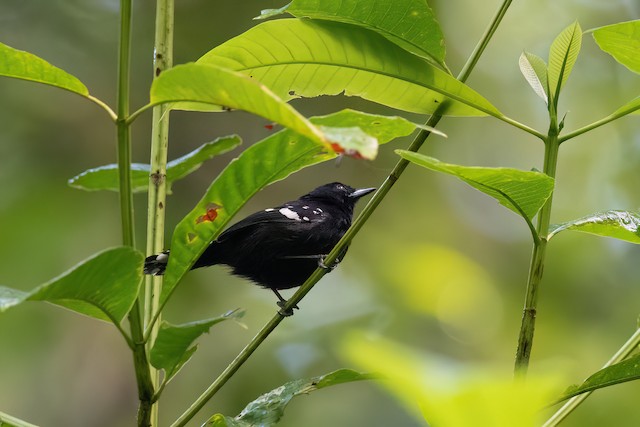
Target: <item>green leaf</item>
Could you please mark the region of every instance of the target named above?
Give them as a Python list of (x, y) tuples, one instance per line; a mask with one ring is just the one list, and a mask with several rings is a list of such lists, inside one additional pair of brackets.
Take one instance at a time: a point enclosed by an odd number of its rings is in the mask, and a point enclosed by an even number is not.
[(347, 369), (341, 369), (325, 375), (307, 379), (291, 381), (263, 395), (247, 405), (239, 415), (232, 419), (219, 414), (214, 415), (203, 425), (209, 427), (246, 427), (255, 426), (268, 427), (273, 426), (282, 418), (286, 407), (293, 398), (300, 395), (305, 395), (311, 392), (330, 386), (351, 382), (378, 378), (371, 374), (365, 374)]
[(521, 72), (536, 94), (548, 104), (548, 95), (547, 91), (548, 89), (547, 66), (543, 59), (529, 52), (523, 52), (520, 57), (519, 61), (519, 65)]
[(395, 150), (400, 156), (414, 163), (429, 169), (455, 176), (480, 191), (494, 198), (502, 205), (529, 220), (538, 212), (552, 193), (555, 180), (543, 173), (506, 168), (469, 167), (444, 163), (434, 158), (404, 150)]
[(137, 296), (142, 277), (142, 267), (143, 255), (129, 247), (119, 247), (104, 251), (82, 262), (60, 276), (46, 283), (27, 293), (0, 286), (0, 312), (4, 311), (25, 301), (46, 301), (101, 320), (110, 320), (117, 325), (129, 311)]
[[(323, 135), (292, 107), (281, 100), (266, 87), (253, 80), (245, 75), (224, 69), (217, 66), (191, 63), (183, 65), (179, 65), (161, 74), (152, 84), (149, 101), (153, 105), (172, 102), (187, 102), (209, 104), (221, 106), (225, 109), (241, 109), (266, 118), (294, 130), (308, 138), (323, 144), (328, 144)], [(172, 107), (179, 108), (179, 104)]]
[(553, 396), (558, 394), (558, 387), (562, 382), (562, 378), (549, 374), (530, 373), (526, 379), (514, 378), (502, 369), (477, 362), (457, 363), (454, 359), (407, 347), (399, 343), (378, 338), (371, 341), (371, 334), (352, 332), (342, 340), (342, 344), (338, 349), (345, 358), (363, 370), (378, 372), (386, 379), (379, 384), (408, 409), (408, 414), (414, 414), (419, 425), (454, 427), (526, 427), (541, 426), (543, 422), (541, 409)]
[(547, 239), (551, 239), (556, 234), (565, 230), (570, 230), (593, 234), (600, 236), (614, 238), (626, 241), (631, 243), (640, 244), (640, 216), (637, 212), (633, 212), (614, 210), (598, 213), (553, 226)]
[(46, 61), (30, 53), (18, 50), (0, 43), (0, 76), (4, 76), (36, 82), (60, 88), (87, 97), (89, 96), (89, 92), (85, 85), (78, 79), (72, 75), (52, 65)]
[(582, 37), (582, 31), (578, 22), (576, 21), (560, 33), (552, 43), (549, 54), (549, 63), (548, 70), (549, 90), (553, 99), (556, 104), (561, 89), (568, 78), (577, 59), (581, 47)]
[(623, 116), (628, 114), (632, 114), (636, 115), (640, 114), (640, 96), (633, 99), (626, 104), (616, 110), (612, 115), (619, 116)]
[(593, 391), (602, 388), (626, 382), (640, 379), (640, 355), (635, 355), (623, 361), (607, 367), (595, 373), (585, 380), (581, 385), (571, 387), (558, 399), (553, 403), (558, 403), (583, 393)]
[(197, 345), (193, 345), (194, 341), (203, 334), (208, 332), (211, 327), (216, 324), (229, 319), (238, 318), (244, 316), (244, 311), (240, 310), (235, 310), (218, 317), (197, 321), (179, 325), (173, 325), (165, 321), (162, 322), (156, 339), (153, 347), (150, 353), (150, 359), (151, 363), (154, 367), (165, 371), (165, 383), (171, 379), (190, 358), (197, 349)]
[[(199, 59), (198, 63), (212, 64), (245, 73), (266, 85), (285, 101), (297, 97), (314, 97), (322, 95), (335, 95), (343, 93), (348, 96), (359, 96), (365, 99), (395, 108), (417, 113), (478, 116), (487, 114), (500, 115), (499, 111), (481, 95), (425, 60), (406, 51), (379, 34), (364, 28), (338, 22), (292, 19), (282, 19), (263, 23), (213, 49)], [(448, 99), (445, 107), (440, 106)]]
[[(250, 198), (263, 188), (272, 183), (278, 181), (303, 168), (335, 158), (336, 154), (288, 129), (285, 129), (249, 147), (234, 161), (229, 164), (214, 181), (198, 204), (176, 227), (173, 234), (171, 246), (171, 254), (165, 275), (161, 301), (165, 301), (178, 283), (209, 244), (223, 229), (229, 221)], [(357, 126), (366, 133), (377, 138), (379, 143), (384, 143), (394, 138), (407, 135), (414, 131), (417, 126), (399, 117), (389, 117), (366, 114), (349, 110), (345, 110), (331, 115), (309, 119), (317, 125), (348, 128)]]
[(600, 49), (614, 57), (615, 60), (635, 73), (640, 73), (640, 20), (635, 20), (606, 26), (591, 30), (594, 38)]
[[(218, 138), (199, 147), (195, 150), (183, 156), (168, 163), (166, 179), (169, 193), (172, 183), (185, 177), (198, 169), (206, 161), (214, 157), (228, 152), (241, 144), (241, 139), (237, 134)], [(88, 191), (104, 190), (119, 191), (119, 177), (116, 163), (90, 169), (70, 179), (68, 184), (72, 187)], [(144, 192), (148, 190), (150, 171), (149, 164), (131, 164), (132, 176), (132, 191), (137, 192)]]
[(248, 423), (235, 421), (233, 417), (226, 416), (221, 414), (214, 414), (202, 427), (253, 427), (246, 424)]
[(153, 82), (151, 90), (151, 104), (178, 102), (172, 108), (178, 108), (186, 102), (191, 109), (196, 103), (199, 105), (206, 104), (222, 106), (226, 109), (240, 109), (266, 118), (292, 130), (329, 149), (340, 148), (345, 151), (353, 152), (366, 159), (373, 159), (377, 153), (377, 144), (372, 138), (368, 138), (359, 131), (351, 129), (332, 129), (329, 135), (322, 132), (291, 106), (281, 99), (265, 86), (257, 81), (243, 74), (213, 65), (192, 63), (178, 66), (164, 72)]
[(359, 26), (376, 32), (406, 50), (446, 68), (444, 61), (445, 53), (445, 46), (442, 31), (433, 12), (424, 0), (396, 0), (392, 2), (375, 3), (369, 0), (294, 0), (286, 6), (280, 9), (264, 10), (259, 18), (265, 18), (286, 12), (298, 18), (307, 18), (341, 22)]

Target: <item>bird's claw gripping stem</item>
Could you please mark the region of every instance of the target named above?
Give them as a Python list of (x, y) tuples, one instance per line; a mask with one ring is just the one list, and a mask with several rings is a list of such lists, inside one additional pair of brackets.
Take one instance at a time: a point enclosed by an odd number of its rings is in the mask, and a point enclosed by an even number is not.
[(335, 269), (338, 265), (340, 261), (339, 259), (336, 259), (334, 263), (328, 267), (325, 263), (326, 255), (321, 255), (318, 259), (318, 267), (322, 268), (323, 269), (331, 271)]
[(274, 292), (278, 299), (277, 304), (280, 309), (278, 312), (281, 316), (287, 317), (291, 316), (295, 313), (293, 311), (294, 309), (298, 309), (300, 308), (296, 305), (288, 309), (285, 309), (286, 303), (287, 305), (287, 300), (283, 298), (280, 294), (276, 289), (272, 289), (273, 293)]

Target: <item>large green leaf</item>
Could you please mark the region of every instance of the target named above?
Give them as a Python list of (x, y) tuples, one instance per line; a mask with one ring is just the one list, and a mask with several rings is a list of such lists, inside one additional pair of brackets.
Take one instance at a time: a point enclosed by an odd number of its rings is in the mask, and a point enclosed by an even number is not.
[(640, 355), (635, 355), (623, 361), (604, 368), (587, 378), (583, 383), (578, 386), (571, 387), (554, 403), (558, 403), (580, 394), (602, 388), (626, 382), (640, 379)]
[(216, 324), (229, 319), (242, 317), (245, 311), (235, 310), (218, 317), (197, 321), (179, 325), (173, 325), (165, 321), (162, 322), (156, 339), (150, 353), (150, 359), (151, 363), (155, 368), (164, 370), (165, 374), (164, 383), (168, 382), (181, 368), (190, 358), (197, 348), (197, 345), (193, 345), (194, 341), (203, 334), (208, 332), (211, 327)]
[(635, 73), (640, 73), (640, 20), (636, 20), (605, 26), (592, 30), (593, 37), (600, 48), (615, 58), (615, 60)]
[[(379, 34), (357, 26), (336, 22), (295, 19), (281, 19), (263, 23), (213, 49), (199, 59), (198, 63), (212, 64), (245, 73), (266, 85), (282, 98), (286, 100), (298, 97), (311, 97), (344, 93), (348, 96), (356, 96), (406, 111), (429, 114), (434, 113), (453, 115), (500, 115), (499, 111), (478, 93), (427, 61), (406, 51)], [(446, 108), (440, 106), (448, 99)]]
[(549, 54), (548, 76), (550, 93), (556, 104), (559, 93), (562, 87), (568, 78), (577, 59), (581, 47), (582, 37), (582, 31), (578, 22), (576, 21), (560, 33), (552, 43)]
[(570, 230), (593, 234), (600, 236), (615, 238), (640, 245), (640, 214), (633, 212), (614, 210), (598, 213), (553, 226), (548, 237), (549, 239), (559, 232), (566, 230)]
[(78, 79), (74, 76), (38, 57), (28, 52), (18, 50), (0, 43), (0, 76), (3, 76), (32, 81), (45, 84), (67, 90), (78, 94), (87, 97), (89, 96), (89, 92), (85, 85)]
[[(222, 230), (228, 222), (250, 198), (267, 185), (282, 179), (301, 169), (336, 157), (334, 150), (328, 150), (286, 128), (246, 149), (235, 161), (229, 164), (214, 181), (198, 204), (176, 227), (173, 234), (171, 246), (171, 254), (165, 275), (162, 297), (163, 302), (207, 246)], [(378, 139), (378, 143), (384, 143), (394, 138), (407, 135), (414, 131), (417, 126), (399, 117), (389, 117), (366, 114), (349, 110), (322, 117), (312, 118), (312, 122), (318, 125), (348, 128), (356, 126)]]
[(523, 52), (520, 57), (519, 61), (519, 65), (521, 72), (536, 94), (548, 104), (548, 87), (547, 66), (543, 59), (529, 52)]
[(0, 312), (4, 311), (25, 301), (46, 301), (101, 320), (109, 320), (115, 323), (119, 323), (129, 311), (137, 296), (142, 277), (142, 265), (143, 255), (129, 247), (119, 247), (104, 251), (82, 262), (60, 276), (38, 287), (30, 292), (23, 292), (0, 286)]
[(368, 159), (373, 159), (377, 153), (377, 142), (359, 129), (329, 129), (320, 130), (290, 105), (285, 102), (264, 85), (241, 73), (222, 68), (216, 65), (191, 63), (177, 66), (162, 73), (152, 84), (150, 100), (152, 105), (163, 103), (175, 103), (172, 108), (179, 108), (185, 104), (191, 109), (204, 104), (221, 106), (225, 109), (241, 109), (266, 118), (293, 130), (328, 149), (336, 147)]
[(203, 425), (209, 427), (249, 427), (253, 426), (270, 427), (278, 423), (284, 414), (285, 408), (294, 397), (306, 394), (327, 387), (345, 383), (378, 378), (374, 375), (361, 373), (347, 369), (341, 369), (331, 373), (313, 378), (291, 381), (261, 396), (247, 405), (239, 415), (233, 418), (219, 414), (214, 415)]
[(363, 27), (376, 32), (408, 51), (432, 61), (444, 67), (445, 47), (442, 31), (433, 12), (424, 0), (395, 0), (391, 2), (373, 2), (369, 0), (295, 0), (280, 9), (275, 10), (271, 9), (263, 11), (261, 17), (270, 17), (276, 14), (286, 12), (298, 18), (308, 18), (342, 22)]
[[(240, 145), (241, 141), (240, 137), (235, 135), (218, 138), (199, 147), (195, 150), (181, 157), (167, 163), (166, 179), (168, 193), (172, 183), (185, 177), (198, 169), (206, 161), (218, 155), (224, 154)], [(88, 170), (70, 179), (69, 186), (88, 191), (104, 190), (119, 191), (119, 180), (118, 167), (115, 163)], [(146, 164), (136, 164), (131, 164), (132, 188), (133, 192), (143, 192), (148, 190), (150, 171), (150, 166)]]
[(434, 158), (404, 150), (395, 150), (400, 156), (416, 164), (432, 170), (455, 176), (478, 190), (494, 198), (502, 205), (522, 216), (529, 220), (538, 212), (553, 192), (554, 180), (544, 173), (507, 168), (470, 167), (444, 163)]

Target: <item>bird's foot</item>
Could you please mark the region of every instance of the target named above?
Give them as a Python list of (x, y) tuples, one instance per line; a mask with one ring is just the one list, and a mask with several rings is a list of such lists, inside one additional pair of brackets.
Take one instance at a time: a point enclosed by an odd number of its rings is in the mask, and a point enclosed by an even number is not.
[(278, 312), (281, 316), (288, 317), (293, 316), (294, 312), (293, 310), (295, 309), (299, 309), (300, 308), (296, 305), (290, 308), (286, 309), (285, 308), (287, 303), (286, 299), (285, 301), (278, 301), (277, 304), (280, 309)]
[(287, 317), (291, 316), (295, 313), (293, 311), (294, 309), (298, 309), (300, 308), (296, 305), (295, 305), (287, 309), (285, 309), (286, 306), (288, 301), (282, 297), (278, 291), (279, 290), (273, 289), (271, 290), (274, 292), (278, 299), (277, 304), (280, 309), (278, 312), (281, 316)]
[(331, 271), (335, 269), (338, 265), (340, 261), (339, 259), (336, 259), (333, 264), (332, 264), (328, 266), (325, 264), (326, 255), (320, 255), (318, 259), (318, 267), (322, 268), (323, 269)]

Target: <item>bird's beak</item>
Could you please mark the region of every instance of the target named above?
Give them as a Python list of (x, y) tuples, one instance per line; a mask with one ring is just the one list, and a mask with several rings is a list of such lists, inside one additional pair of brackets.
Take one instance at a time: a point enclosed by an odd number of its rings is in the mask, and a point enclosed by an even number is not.
[(376, 190), (376, 188), (365, 188), (361, 189), (358, 189), (353, 192), (349, 195), (350, 198), (354, 198), (357, 199), (370, 193)]

